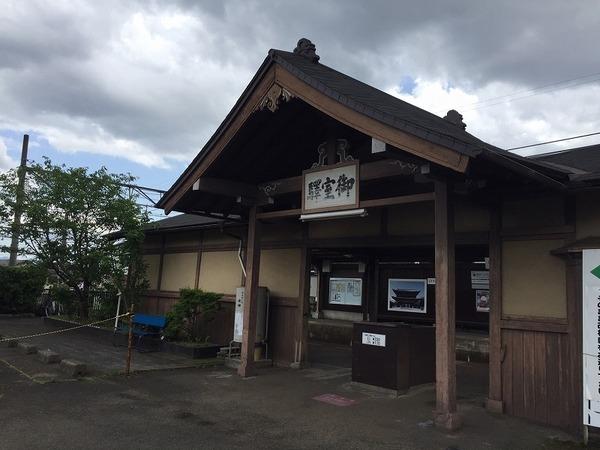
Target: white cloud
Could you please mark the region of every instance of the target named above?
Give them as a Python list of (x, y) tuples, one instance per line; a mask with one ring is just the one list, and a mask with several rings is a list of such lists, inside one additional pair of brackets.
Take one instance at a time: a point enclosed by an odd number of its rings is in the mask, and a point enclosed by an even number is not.
[(8, 154), (6, 145), (2, 138), (0, 138), (0, 171), (4, 171), (17, 166), (17, 162), (12, 159)]
[[(270, 47), (291, 50), (299, 37), (309, 37), (316, 43), (321, 62), (441, 115), (453, 107), (463, 113), (470, 132), (498, 146), (507, 147), (600, 130), (598, 84), (591, 84), (474, 110), (469, 105), (488, 98), (598, 71), (593, 55), (600, 32), (594, 21), (600, 11), (597, 2), (584, 0), (568, 6), (569, 20), (564, 20), (564, 2), (545, 0), (543, 9), (538, 2), (507, 1), (491, 6), (484, 2), (424, 0), (420, 2), (359, 1), (329, 2), (279, 2), (266, 9), (263, 3), (250, 0), (227, 0), (219, 3), (176, 0), (169, 2), (64, 0), (51, 2), (6, 0), (0, 15), (0, 128), (39, 134), (61, 151), (116, 155), (148, 166), (167, 167), (175, 162), (190, 160), (210, 137), (250, 80)], [(416, 79), (415, 89), (409, 96), (396, 85), (404, 76)], [(573, 146), (590, 142), (582, 140), (562, 145)]]
[[(388, 90), (390, 94), (442, 116), (450, 109), (456, 109), (461, 112), (468, 131), (483, 140), (503, 148), (509, 148), (600, 131), (600, 86), (580, 86), (527, 97), (509, 94), (521, 91), (518, 86), (505, 83), (492, 83), (481, 88), (466, 92), (462, 88), (446, 86), (442, 81), (417, 79), (414, 88), (410, 94), (403, 93), (397, 85)], [(582, 139), (521, 150), (520, 154), (527, 155), (592, 144), (600, 141), (600, 137), (596, 136), (586, 140)]]

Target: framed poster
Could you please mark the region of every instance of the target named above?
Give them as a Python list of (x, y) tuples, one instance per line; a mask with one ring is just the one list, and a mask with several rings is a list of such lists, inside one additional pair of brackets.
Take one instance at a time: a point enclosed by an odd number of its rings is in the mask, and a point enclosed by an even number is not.
[(476, 299), (476, 312), (489, 312), (489, 290), (485, 289), (477, 289), (475, 297)]
[(390, 278), (388, 281), (388, 311), (400, 312), (427, 313), (427, 279), (400, 279)]
[(352, 278), (332, 277), (329, 281), (329, 304), (335, 305), (356, 306), (362, 306), (362, 278)]
[(305, 170), (303, 174), (302, 197), (302, 214), (349, 209), (359, 208), (359, 161), (350, 161), (330, 166), (323, 166), (313, 169)]

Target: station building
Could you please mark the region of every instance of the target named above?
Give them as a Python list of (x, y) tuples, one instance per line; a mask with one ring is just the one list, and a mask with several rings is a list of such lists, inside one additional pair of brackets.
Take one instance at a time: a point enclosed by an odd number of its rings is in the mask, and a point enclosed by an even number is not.
[(456, 395), (456, 334), (468, 332), (484, 334), (489, 345), (488, 409), (578, 431), (582, 422), (581, 303), (581, 250), (600, 246), (600, 148), (591, 146), (527, 159), (485, 142), (468, 133), (459, 113), (451, 110), (443, 119), (322, 64), (311, 42), (303, 38), (293, 52), (271, 49), (251, 82), (210, 140), (159, 202), (164, 211), (186, 213), (157, 222), (146, 233), (145, 251), (150, 287), (143, 304), (144, 311), (163, 315), (177, 300), (179, 288), (196, 287), (224, 294), (220, 313), (211, 326), (211, 340), (226, 345), (232, 338), (236, 287), (245, 287), (243, 337), (239, 375), (252, 375), (255, 365), (256, 306), (259, 285), (270, 289), (268, 357), (275, 365), (301, 367), (311, 358), (308, 352), (309, 321), (313, 333), (323, 333), (323, 326), (333, 336), (350, 323), (405, 323), (430, 327), (435, 338), (430, 357), (435, 361), (436, 400), (435, 421), (450, 430), (460, 426)]

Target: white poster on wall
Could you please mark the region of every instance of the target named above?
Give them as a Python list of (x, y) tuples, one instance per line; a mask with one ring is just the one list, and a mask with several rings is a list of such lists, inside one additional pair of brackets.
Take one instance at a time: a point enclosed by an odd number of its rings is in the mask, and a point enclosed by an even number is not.
[(471, 279), (472, 289), (489, 289), (489, 271), (471, 271)]
[(336, 305), (343, 305), (358, 306), (362, 305), (362, 278), (337, 278), (331, 277), (329, 283), (329, 303)]
[(583, 421), (585, 425), (600, 427), (600, 249), (583, 250), (583, 266), (582, 270), (583, 286), (582, 325), (583, 333)]

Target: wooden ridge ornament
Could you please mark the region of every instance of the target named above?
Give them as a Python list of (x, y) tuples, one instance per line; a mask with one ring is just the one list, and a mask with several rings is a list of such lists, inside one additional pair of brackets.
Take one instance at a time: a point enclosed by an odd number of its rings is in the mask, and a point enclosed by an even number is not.
[(268, 91), (259, 103), (257, 109), (258, 110), (262, 110), (267, 109), (272, 112), (278, 111), (280, 105), (284, 102), (287, 102), (294, 97), (293, 95), (279, 84), (275, 83)]

